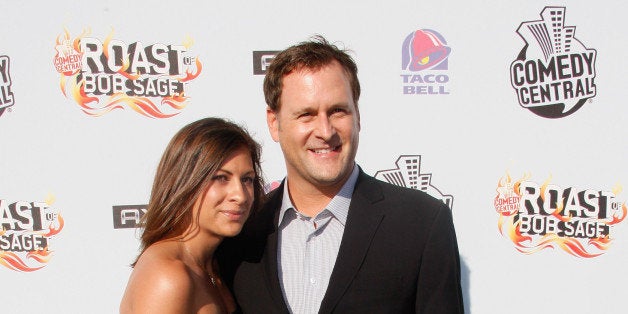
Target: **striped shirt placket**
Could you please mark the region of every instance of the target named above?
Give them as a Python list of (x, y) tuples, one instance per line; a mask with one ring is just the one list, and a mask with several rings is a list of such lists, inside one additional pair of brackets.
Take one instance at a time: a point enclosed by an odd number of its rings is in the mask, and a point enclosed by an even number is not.
[(284, 195), (279, 220), (278, 267), (281, 287), (285, 301), (291, 313), (307, 314), (318, 313), (319, 308), (326, 291), (339, 249), (349, 208), (350, 198), (357, 179), (358, 169), (356, 165), (352, 174), (339, 193), (330, 202), (327, 207), (316, 216), (312, 218), (303, 215), (295, 210), (288, 195), (287, 181), (284, 187)]

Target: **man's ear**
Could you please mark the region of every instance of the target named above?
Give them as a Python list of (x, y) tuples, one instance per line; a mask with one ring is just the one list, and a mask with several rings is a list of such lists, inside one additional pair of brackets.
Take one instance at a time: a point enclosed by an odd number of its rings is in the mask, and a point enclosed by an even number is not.
[(266, 112), (267, 116), (267, 123), (272, 139), (276, 142), (280, 141), (279, 140), (279, 134), (278, 136), (279, 128), (279, 123), (278, 118), (277, 116), (278, 112), (276, 112), (269, 107), (267, 106)]
[(356, 104), (355, 102), (355, 106), (357, 117), (357, 123), (358, 131), (362, 130), (361, 129), (361, 125), (360, 112), (358, 106), (357, 102)]

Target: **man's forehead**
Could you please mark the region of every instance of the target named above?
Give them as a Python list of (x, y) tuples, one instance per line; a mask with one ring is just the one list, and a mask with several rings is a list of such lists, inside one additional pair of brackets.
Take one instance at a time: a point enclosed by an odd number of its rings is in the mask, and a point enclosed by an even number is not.
[(343, 69), (339, 62), (333, 58), (327, 62), (315, 63), (316, 64), (301, 63), (297, 64), (284, 75), (284, 77), (291, 74), (296, 73), (315, 73), (327, 68), (334, 67), (338, 67), (339, 69)]

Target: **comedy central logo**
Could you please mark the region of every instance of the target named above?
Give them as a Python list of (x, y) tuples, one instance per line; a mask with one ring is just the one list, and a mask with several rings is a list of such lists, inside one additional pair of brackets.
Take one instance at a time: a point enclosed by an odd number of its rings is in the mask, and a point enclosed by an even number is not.
[(403, 94), (430, 95), (449, 94), (447, 83), (449, 82), (449, 76), (442, 71), (448, 70), (448, 58), (451, 50), (443, 36), (434, 30), (426, 29), (422, 29), (410, 33), (405, 39), (402, 45), (402, 74), (401, 74), (403, 90)]
[(89, 36), (90, 32), (86, 31), (74, 39), (67, 30), (56, 39), (56, 54), (53, 60), (57, 72), (61, 74), (60, 88), (66, 98), (71, 98), (78, 104), (82, 111), (91, 116), (101, 116), (116, 109), (130, 108), (140, 114), (152, 118), (167, 118), (176, 115), (188, 105), (187, 89), (187, 83), (195, 79), (201, 73), (202, 65), (198, 57), (190, 55), (189, 50), (192, 45), (192, 39), (187, 39), (182, 45), (155, 43), (147, 46), (138, 41), (128, 44), (113, 37), (113, 30), (103, 41)]
[(11, 78), (9, 70), (10, 66), (10, 60), (8, 56), (2, 55), (0, 58), (0, 116), (10, 107), (14, 105), (14, 99), (11, 86), (12, 84)]
[(523, 107), (542, 117), (549, 118), (559, 118), (567, 116), (577, 111), (590, 99), (596, 95), (595, 72), (596, 50), (587, 48), (575, 37), (576, 26), (565, 26), (565, 7), (545, 7), (541, 13), (542, 20), (529, 21), (522, 23), (516, 31), (526, 43), (515, 61), (511, 64), (510, 71), (511, 83), (517, 94), (519, 104)]
[(617, 200), (617, 196), (623, 188), (616, 186), (612, 191), (589, 189), (579, 189), (572, 187), (563, 188), (551, 183), (551, 177), (541, 184), (529, 180), (530, 175), (526, 175), (514, 182), (508, 173), (499, 180), (496, 190), (497, 194), (494, 200), (494, 207), (499, 216), (498, 227), (501, 234), (511, 240), (518, 251), (527, 254), (532, 254), (547, 248), (559, 248), (574, 256), (586, 258), (591, 258), (604, 254), (610, 246), (613, 239), (613, 228), (627, 217), (628, 210), (626, 203)]
[(432, 173), (420, 173), (421, 159), (421, 155), (400, 155), (395, 163), (396, 168), (392, 169), (376, 171), (375, 178), (396, 185), (413, 189), (420, 190), (442, 201), (451, 209), (453, 209), (453, 196), (444, 194), (431, 183)]
[(12, 270), (24, 272), (31, 272), (42, 268), (47, 265), (51, 258), (53, 238), (64, 228), (64, 221), (58, 210), (52, 207), (54, 196), (48, 196), (45, 201), (25, 201), (9, 202), (0, 198), (0, 264)]

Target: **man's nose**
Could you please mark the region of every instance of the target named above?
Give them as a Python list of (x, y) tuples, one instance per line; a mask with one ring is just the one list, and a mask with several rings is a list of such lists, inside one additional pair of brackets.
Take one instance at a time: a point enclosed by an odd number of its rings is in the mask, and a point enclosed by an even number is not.
[(331, 138), (335, 133), (336, 132), (331, 120), (330, 119), (327, 115), (322, 115), (317, 118), (316, 129), (316, 135), (321, 138), (327, 140)]

